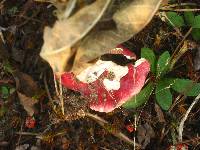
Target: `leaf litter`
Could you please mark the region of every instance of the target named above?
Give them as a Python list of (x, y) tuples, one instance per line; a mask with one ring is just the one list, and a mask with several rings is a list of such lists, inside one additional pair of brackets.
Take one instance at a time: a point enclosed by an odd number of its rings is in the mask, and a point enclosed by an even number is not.
[[(178, 33), (160, 20), (155, 13), (161, 1), (123, 1), (119, 0), (115, 1), (91, 1), (85, 2), (76, 1), (76, 6), (64, 7), (69, 15), (64, 16), (61, 11), (57, 13), (58, 17), (57, 23), (51, 25), (55, 18), (53, 14), (55, 2), (51, 3), (36, 2), (31, 0), (24, 3), (17, 1), (13, 2), (9, 1), (3, 1), (0, 5), (1, 12), (0, 20), (0, 24), (3, 28), (2, 32), (4, 43), (0, 45), (0, 52), (1, 56), (5, 54), (9, 56), (8, 59), (14, 69), (19, 70), (11, 75), (8, 70), (0, 69), (0, 79), (4, 82), (0, 82), (0, 86), (15, 87), (16, 91), (9, 95), (6, 101), (0, 99), (0, 111), (4, 111), (0, 123), (0, 147), (14, 149), (25, 146), (53, 149), (133, 149), (134, 147), (110, 135), (110, 131), (122, 131), (131, 139), (136, 138), (136, 142), (140, 144), (143, 149), (167, 149), (167, 147), (174, 147), (178, 148), (181, 144), (171, 142), (171, 129), (177, 130), (177, 123), (185, 112), (181, 113), (178, 109), (180, 107), (176, 104), (170, 112), (162, 111), (154, 102), (154, 98), (147, 96), (150, 100), (140, 107), (136, 109), (127, 110), (121, 107), (109, 113), (98, 113), (89, 109), (88, 102), (80, 93), (72, 91), (63, 87), (63, 92), (65, 112), (64, 117), (61, 110), (58, 97), (55, 93), (52, 71), (46, 62), (42, 59), (38, 57), (40, 48), (42, 49), (40, 55), (47, 60), (52, 67), (54, 72), (72, 71), (77, 75), (86, 68), (93, 65), (98, 61), (100, 56), (104, 55), (121, 43), (127, 48), (134, 51), (139, 59), (140, 55), (136, 52), (143, 47), (154, 49), (157, 58), (165, 50), (173, 51), (179, 43), (180, 38)], [(78, 37), (72, 42), (67, 43), (63, 42), (58, 47), (49, 48), (50, 51), (56, 51), (60, 48), (63, 48), (63, 53), (49, 57), (43, 55), (47, 49), (42, 46), (42, 33), (45, 26), (50, 24), (49, 32), (53, 30), (56, 24), (65, 20), (72, 20), (80, 11), (101, 3), (103, 5), (98, 9), (101, 14), (93, 18), (96, 22), (91, 26), (81, 33), (76, 34)], [(196, 106), (192, 111), (192, 114), (186, 122), (183, 134), (185, 140), (190, 148), (198, 144), (198, 138), (195, 133), (199, 133), (198, 121), (199, 119), (198, 114), (199, 110)], [(109, 124), (102, 128), (94, 121), (79, 116), (80, 109), (87, 113), (93, 113), (109, 121)], [(184, 66), (188, 59), (180, 59), (176, 66), (178, 68), (169, 75), (170, 77), (175, 75), (180, 78), (188, 76), (187, 69), (179, 67), (179, 64)], [(123, 56), (115, 50), (115, 55), (111, 56), (106, 56), (106, 61), (112, 61), (123, 66), (134, 62), (125, 60)], [(25, 123), (29, 115), (33, 115), (36, 122), (31, 128), (27, 128)], [(44, 85), (43, 79), (45, 73), (47, 77), (46, 82), (52, 101), (50, 101), (46, 93), (43, 93)], [(144, 19), (141, 24), (137, 24), (131, 14), (135, 12), (138, 12), (138, 19)], [(185, 108), (189, 107), (191, 98), (189, 97), (180, 103)], [(125, 124), (131, 125), (137, 131), (129, 132), (123, 128)], [(54, 36), (49, 36), (49, 46), (58, 43), (50, 41), (60, 41), (54, 39)], [(56, 5), (57, 10), (66, 5), (63, 1), (59, 1), (60, 6)], [(189, 51), (180, 58), (184, 58), (189, 54), (194, 53)], [(15, 26), (17, 24), (15, 32), (11, 31), (11, 27)], [(140, 12), (145, 9), (148, 13), (146, 15)], [(2, 53), (2, 47), (6, 48), (6, 53)], [(62, 29), (59, 34), (66, 36)], [(38, 140), (43, 141), (38, 147)], [(149, 3), (146, 5), (139, 5), (144, 2)], [(174, 99), (177, 95), (173, 90)], [(47, 41), (44, 35), (44, 44)], [(156, 36), (159, 41), (156, 45)], [(103, 6), (107, 11), (102, 11)], [(20, 52), (18, 57), (15, 52)], [(165, 3), (171, 6), (167, 0)], [(185, 30), (179, 30), (184, 34)], [(155, 80), (151, 78), (147, 82)], [(134, 8), (137, 3), (138, 9)], [(195, 72), (195, 77), (199, 72)], [(30, 39), (26, 37), (35, 37)], [(68, 39), (62, 38), (63, 41)], [(153, 77), (150, 72), (149, 76)], [(154, 15), (154, 19), (150, 21)], [(1, 57), (1, 60), (6, 58)], [(119, 62), (121, 59), (123, 63)]]

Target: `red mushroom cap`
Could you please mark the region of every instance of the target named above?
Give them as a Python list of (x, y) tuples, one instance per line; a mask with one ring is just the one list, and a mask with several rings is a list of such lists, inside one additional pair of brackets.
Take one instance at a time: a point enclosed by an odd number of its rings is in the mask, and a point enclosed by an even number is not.
[(103, 112), (110, 112), (119, 107), (133, 96), (139, 93), (144, 85), (147, 76), (150, 70), (150, 65), (148, 61), (142, 58), (136, 61), (135, 65), (129, 64), (126, 66), (122, 66), (118, 65), (111, 61), (104, 61), (100, 60), (94, 65), (86, 69), (77, 76), (72, 73), (65, 73), (61, 75), (62, 83), (65, 87), (73, 90), (78, 91), (86, 98), (90, 100), (90, 105), (89, 103), (90, 108), (96, 111)]

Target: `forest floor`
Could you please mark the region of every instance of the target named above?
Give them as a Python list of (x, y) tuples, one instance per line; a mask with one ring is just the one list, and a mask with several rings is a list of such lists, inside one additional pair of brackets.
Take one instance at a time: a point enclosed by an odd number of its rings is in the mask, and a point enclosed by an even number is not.
[[(117, 132), (121, 132), (131, 139), (140, 144), (140, 148), (152, 150), (164, 150), (171, 149), (183, 150), (188, 148), (195, 150), (200, 149), (200, 106), (198, 102), (191, 111), (184, 125), (183, 140), (180, 144), (177, 139), (179, 124), (195, 97), (186, 97), (177, 104), (176, 98), (180, 96), (177, 92), (173, 94), (173, 102), (172, 106), (168, 111), (164, 111), (156, 104), (154, 96), (151, 96), (147, 103), (141, 107), (130, 110), (123, 108), (117, 109), (110, 113), (97, 113), (84, 107), (92, 114), (96, 114), (103, 119), (108, 121), (110, 125), (101, 126), (96, 120), (86, 117), (81, 117), (77, 115), (81, 107), (86, 105), (83, 99), (78, 92), (69, 91), (64, 89), (64, 94), (66, 115), (64, 119), (58, 105), (59, 105), (58, 98), (55, 91), (53, 73), (49, 64), (42, 59), (39, 55), (43, 42), (43, 31), (45, 26), (52, 26), (57, 18), (53, 15), (54, 7), (49, 7), (49, 3), (34, 2), (33, 0), (0, 0), (0, 49), (3, 53), (0, 52), (0, 143), (0, 149), (12, 149), (23, 150), (27, 149), (36, 150), (50, 149), (91, 150), (132, 150), (135, 146), (120, 138), (116, 137)], [(148, 47), (153, 49), (157, 56), (166, 51), (172, 54), (189, 30), (187, 27), (181, 30), (182, 38), (176, 30), (161, 20), (159, 16), (155, 15), (151, 22), (139, 33), (124, 44), (127, 48), (135, 51), (138, 56), (142, 47)], [(176, 68), (168, 75), (200, 81), (200, 72), (194, 69), (194, 61), (197, 51), (200, 47), (198, 40), (194, 40), (189, 34), (186, 38), (191, 44), (191, 50), (186, 52), (180, 59)], [(49, 102), (49, 97), (48, 93), (54, 98), (53, 102)], [(191, 1), (186, 2), (193, 2), (200, 6), (199, 0)], [(135, 117), (137, 117), (137, 129), (135, 125)], [(81, 102), (78, 107), (76, 101)], [(37, 94), (32, 94), (37, 90)], [(34, 113), (33, 117), (29, 116)]]

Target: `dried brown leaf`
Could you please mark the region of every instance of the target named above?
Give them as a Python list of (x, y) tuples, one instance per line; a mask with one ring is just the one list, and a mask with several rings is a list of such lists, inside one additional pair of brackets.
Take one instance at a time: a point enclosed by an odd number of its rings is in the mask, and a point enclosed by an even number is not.
[(20, 103), (31, 117), (34, 113), (35, 111), (34, 105), (38, 102), (37, 100), (30, 97), (28, 97), (25, 95), (19, 92), (17, 92), (20, 102)]
[(89, 61), (90, 62), (103, 54), (107, 53), (109, 49), (111, 49), (115, 47), (119, 44), (126, 41), (143, 29), (149, 22), (152, 18), (154, 14), (157, 10), (160, 4), (161, 0), (153, 0), (149, 1), (145, 0), (136, 0), (134, 1), (125, 3), (121, 8), (114, 13), (113, 18), (114, 21), (116, 25), (114, 28), (107, 30), (94, 31), (90, 33), (82, 43), (79, 48), (76, 55), (75, 62), (74, 60), (73, 72), (77, 74), (83, 69), (90, 65)]
[(87, 34), (94, 26), (97, 23), (104, 13), (111, 0), (97, 0), (97, 1), (88, 6), (86, 6), (79, 11), (74, 15), (68, 19), (61, 20), (57, 21), (52, 29), (48, 28), (49, 27), (45, 28), (44, 35), (44, 42), (45, 40), (43, 47), (42, 46), (41, 56), (49, 62), (54, 70), (59, 70), (59, 71), (64, 69), (67, 62), (70, 57), (71, 56), (72, 56), (74, 51), (69, 50), (73, 45)]
[(137, 127), (137, 137), (139, 144), (143, 145), (142, 146), (142, 149), (146, 149), (144, 148), (150, 143), (150, 139), (154, 137), (155, 137), (155, 133), (152, 127), (147, 123), (143, 124), (145, 125), (141, 125)]
[(164, 116), (164, 115), (159, 105), (155, 104), (155, 110), (157, 114), (158, 120), (160, 123), (165, 123), (166, 122)]
[[(108, 53), (109, 50), (126, 41), (143, 29), (150, 21), (159, 7), (162, 0), (153, 0), (149, 1), (145, 0), (123, 1), (118, 0), (120, 3), (110, 3), (110, 1), (97, 0), (97, 1), (90, 5), (85, 8), (81, 9), (78, 13), (71, 17), (67, 20), (63, 21), (58, 21), (55, 26), (51, 30), (46, 28), (44, 38), (45, 42), (43, 46), (41, 56), (48, 61), (56, 72), (61, 72), (66, 71), (65, 68), (68, 61), (72, 60), (72, 56), (75, 58), (71, 66), (66, 68), (71, 68), (76, 75), (88, 66), (103, 54)], [(76, 44), (76, 50), (71, 50), (71, 47)], [(101, 27), (103, 23), (104, 28)], [(89, 16), (92, 19), (88, 19)], [(79, 46), (77, 43), (79, 40)], [(102, 19), (99, 21), (100, 17)], [(111, 22), (106, 22), (109, 20)]]

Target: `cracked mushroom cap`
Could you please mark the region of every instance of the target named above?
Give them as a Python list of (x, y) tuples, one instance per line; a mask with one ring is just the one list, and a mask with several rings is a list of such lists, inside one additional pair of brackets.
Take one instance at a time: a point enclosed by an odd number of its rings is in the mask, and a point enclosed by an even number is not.
[(103, 112), (110, 112), (119, 107), (127, 101), (132, 97), (140, 92), (145, 83), (146, 78), (150, 70), (150, 66), (149, 62), (145, 59), (141, 58), (135, 62), (135, 65), (129, 64), (126, 66), (122, 66), (118, 65), (111, 61), (105, 61), (99, 60), (94, 65), (87, 68), (78, 75), (76, 76), (72, 73), (67, 72), (61, 75), (62, 84), (67, 88), (78, 91), (86, 98), (90, 100), (89, 103), (90, 108), (96, 111)]

